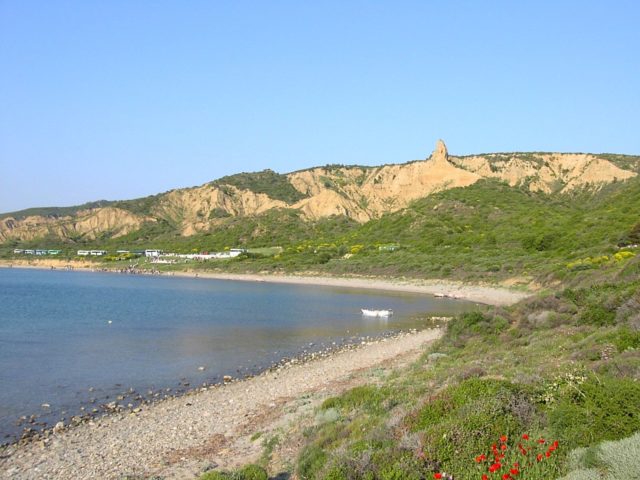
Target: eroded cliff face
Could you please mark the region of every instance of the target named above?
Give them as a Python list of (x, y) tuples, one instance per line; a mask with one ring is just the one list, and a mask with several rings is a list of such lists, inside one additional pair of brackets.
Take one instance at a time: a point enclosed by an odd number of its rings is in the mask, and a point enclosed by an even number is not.
[(201, 231), (206, 231), (218, 223), (220, 219), (230, 216), (244, 216), (257, 215), (274, 208), (284, 208), (288, 206), (285, 202), (272, 199), (265, 194), (252, 192), (248, 190), (240, 190), (233, 186), (217, 186), (209, 184), (194, 188), (174, 190), (163, 196), (153, 210), (153, 215), (163, 218), (176, 225), (182, 235), (188, 236)]
[(86, 240), (93, 240), (105, 234), (116, 238), (137, 230), (146, 222), (155, 222), (154, 218), (140, 216), (119, 208), (106, 207), (80, 211), (75, 215), (55, 218), (38, 216), (30, 216), (20, 220), (9, 217), (0, 220), (0, 242), (11, 240), (29, 241), (40, 238), (51, 237), (63, 239)]
[(480, 156), (462, 157), (458, 158), (452, 157), (451, 161), (464, 169), (475, 173), (485, 178), (496, 178), (506, 181), (512, 186), (527, 182), (531, 191), (541, 191), (547, 193), (568, 193), (574, 190), (588, 186), (596, 189), (614, 181), (626, 180), (636, 176), (635, 172), (624, 170), (606, 160), (590, 154), (492, 154)]
[(286, 174), (286, 180), (306, 197), (292, 204), (271, 198), (267, 194), (211, 182), (199, 187), (173, 190), (156, 198), (145, 217), (119, 208), (107, 207), (81, 211), (75, 215), (61, 218), (29, 217), (19, 220), (8, 218), (0, 219), (0, 242), (11, 239), (28, 240), (50, 236), (66, 239), (81, 239), (92, 240), (104, 234), (117, 237), (139, 229), (146, 222), (164, 220), (182, 235), (187, 236), (217, 228), (229, 217), (255, 216), (276, 208), (289, 208), (299, 210), (305, 219), (315, 220), (335, 215), (343, 215), (362, 222), (402, 209), (415, 200), (446, 189), (468, 186), (484, 178), (498, 178), (512, 185), (526, 185), (530, 190), (551, 193), (566, 193), (585, 187), (597, 189), (610, 182), (627, 180), (638, 175), (633, 171), (622, 169), (604, 158), (589, 154), (492, 154), (463, 157), (449, 156), (445, 144), (440, 140), (431, 156), (427, 160), (377, 167), (345, 167), (327, 166)]
[[(342, 168), (329, 170), (321, 168), (289, 174), (289, 179), (297, 190), (312, 195), (293, 206), (302, 210), (308, 218), (316, 219), (339, 213), (344, 214), (360, 222), (364, 222), (388, 212), (395, 211), (405, 207), (412, 201), (449, 188), (469, 186), (483, 177), (477, 174), (458, 167), (449, 161), (445, 144), (440, 139), (430, 159), (399, 165), (390, 165), (374, 168)], [(328, 195), (328, 191), (332, 191), (338, 195)]]

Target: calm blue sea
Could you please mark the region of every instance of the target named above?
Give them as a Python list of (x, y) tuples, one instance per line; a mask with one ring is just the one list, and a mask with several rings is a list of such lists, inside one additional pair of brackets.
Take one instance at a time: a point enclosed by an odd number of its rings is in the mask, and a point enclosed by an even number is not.
[[(241, 376), (260, 371), (281, 359), (334, 342), (354, 341), (361, 336), (382, 334), (387, 331), (424, 326), (424, 314), (448, 315), (474, 308), (470, 303), (410, 294), (326, 287), (285, 285), (171, 277), (0, 268), (0, 443), (10, 440), (26, 426), (15, 424), (18, 417), (38, 414), (37, 421), (52, 423), (79, 413), (82, 405), (86, 411), (116, 399), (117, 395), (130, 389), (143, 393), (183, 389), (220, 381), (223, 375)], [(387, 321), (363, 317), (359, 310), (363, 308), (392, 308), (396, 314)]]

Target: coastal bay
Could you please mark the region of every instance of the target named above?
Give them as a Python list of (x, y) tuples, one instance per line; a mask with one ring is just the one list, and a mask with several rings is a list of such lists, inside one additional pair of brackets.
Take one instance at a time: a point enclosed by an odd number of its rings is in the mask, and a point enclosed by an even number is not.
[[(23, 453), (37, 445), (49, 451), (49, 445), (56, 445), (58, 439), (92, 428), (96, 425), (113, 425), (119, 421), (109, 419), (126, 418), (129, 414), (136, 417), (149, 410), (156, 411), (159, 406), (175, 402), (193, 405), (193, 395), (214, 395), (210, 392), (221, 392), (236, 384), (234, 379), (253, 376), (273, 365), (299, 368), (298, 376), (283, 380), (288, 389), (303, 377), (315, 375), (325, 383), (323, 388), (317, 382), (310, 386), (303, 381), (296, 387), (300, 395), (306, 395), (318, 388), (332, 389), (334, 385), (350, 384), (352, 376), (364, 369), (379, 365), (401, 354), (416, 355), (425, 338), (433, 339), (439, 330), (426, 330), (417, 334), (417, 329), (432, 326), (443, 321), (429, 321), (430, 316), (450, 315), (473, 308), (471, 304), (450, 298), (438, 298), (410, 289), (403, 293), (401, 285), (382, 282), (363, 281), (350, 283), (345, 279), (335, 279), (334, 285), (329, 278), (310, 277), (306, 278), (280, 277), (267, 280), (266, 277), (238, 276), (207, 278), (203, 275), (195, 277), (193, 273), (182, 273), (192, 278), (165, 275), (157, 276), (126, 276), (107, 273), (94, 273), (82, 270), (69, 271), (15, 268), (0, 270), (4, 277), (22, 276), (28, 284), (19, 295), (13, 297), (13, 308), (23, 322), (28, 319), (25, 307), (40, 296), (48, 305), (43, 309), (42, 303), (32, 305), (45, 317), (52, 313), (60, 314), (60, 308), (68, 316), (62, 297), (72, 303), (88, 299), (94, 305), (88, 310), (80, 311), (76, 321), (80, 321), (85, 334), (95, 328), (99, 328), (98, 336), (105, 336), (110, 348), (117, 352), (121, 345), (111, 337), (113, 331), (126, 325), (125, 319), (119, 319), (119, 314), (113, 305), (122, 305), (122, 298), (133, 295), (136, 302), (127, 304), (129, 309), (133, 308), (134, 316), (151, 316), (155, 320), (149, 324), (143, 325), (146, 337), (154, 338), (154, 331), (170, 327), (171, 322), (180, 323), (175, 310), (169, 307), (176, 302), (163, 303), (162, 298), (166, 298), (174, 289), (195, 296), (191, 301), (200, 302), (221, 292), (230, 292), (241, 288), (246, 299), (249, 294), (261, 296), (276, 303), (284, 301), (283, 292), (303, 297), (286, 305), (284, 313), (298, 319), (305, 312), (312, 311), (311, 316), (305, 317), (308, 324), (305, 328), (306, 332), (291, 339), (288, 347), (275, 350), (244, 370), (238, 372), (230, 366), (239, 362), (237, 357), (213, 376), (215, 368), (212, 364), (202, 365), (200, 360), (192, 358), (194, 351), (211, 348), (212, 344), (202, 341), (202, 331), (190, 331), (188, 335), (179, 337), (192, 339), (175, 352), (165, 343), (150, 343), (150, 348), (159, 350), (159, 354), (171, 360), (170, 371), (174, 371), (177, 365), (186, 360), (189, 379), (185, 380), (184, 371), (173, 374), (173, 380), (156, 380), (152, 395), (142, 395), (144, 401), (126, 405), (136, 395), (118, 400), (118, 394), (131, 385), (129, 381), (118, 379), (118, 375), (129, 374), (139, 368), (141, 376), (151, 373), (152, 377), (167, 366), (162, 364), (149, 367), (155, 357), (148, 358), (149, 352), (139, 343), (133, 351), (128, 351), (125, 356), (137, 355), (133, 359), (140, 357), (147, 364), (127, 365), (114, 357), (102, 363), (94, 357), (92, 368), (116, 372), (116, 376), (101, 386), (92, 386), (87, 389), (87, 385), (95, 385), (101, 376), (85, 379), (84, 395), (96, 397), (103, 395), (93, 406), (98, 408), (95, 416), (88, 414), (89, 410), (77, 413), (75, 425), (69, 429), (69, 419), (73, 414), (69, 411), (65, 412), (64, 428), (44, 436), (37, 435), (20, 445), (13, 444), (5, 448), (2, 468), (17, 474), (19, 478), (29, 478), (27, 471), (15, 470), (12, 462), (22, 457)], [(39, 393), (46, 394), (46, 388), (42, 392), (28, 385), (28, 379), (22, 378), (24, 393), (29, 392), (29, 397), (20, 404), (34, 403), (32, 410), (39, 409), (41, 402), (48, 407), (39, 416), (48, 419), (47, 412), (52, 419), (50, 427), (55, 423), (53, 411), (59, 406), (47, 396), (38, 397)], [(276, 367), (257, 377), (240, 383), (264, 381), (268, 377), (273, 384), (274, 396), (269, 403), (278, 405), (282, 398), (290, 398), (292, 394), (279, 388), (282, 371)], [(393, 320), (360, 318), (357, 306), (393, 306), (397, 313)], [(50, 369), (56, 365), (55, 358), (41, 358), (36, 356), (39, 360), (30, 359), (43, 378), (55, 377), (55, 372)], [(64, 337), (73, 333), (63, 319), (54, 327), (63, 329), (62, 335), (50, 337), (47, 341), (64, 343)], [(8, 378), (8, 372), (25, 376), (25, 372), (6, 364), (4, 372), (3, 384), (11, 387), (14, 380)], [(68, 375), (73, 376), (82, 367), (72, 361), (65, 366), (63, 378), (68, 383)], [(57, 289), (69, 281), (79, 293), (77, 298), (67, 292), (62, 294)], [(152, 291), (152, 302), (140, 311), (134, 306), (144, 302), (146, 288)], [(31, 342), (38, 333), (38, 322), (32, 319), (29, 325)], [(246, 407), (253, 412), (260, 404), (262, 396), (249, 399), (253, 402)], [(111, 307), (94, 308), (102, 296), (106, 296)], [(222, 375), (233, 373), (234, 383), (222, 382)], [(78, 384), (64, 387), (78, 398)], [(345, 326), (340, 319), (346, 312), (353, 323)], [(227, 417), (226, 412), (213, 409), (209, 415)], [(165, 389), (176, 380), (180, 381), (180, 388)], [(117, 403), (120, 408), (100, 408), (100, 404), (105, 405)], [(4, 340), (9, 345), (8, 330), (9, 326), (5, 325)], [(251, 349), (265, 351), (266, 346), (255, 344)], [(298, 282), (298, 286), (272, 284), (274, 280), (281, 284)], [(135, 384), (135, 393), (144, 392), (144, 388)], [(254, 305), (254, 311), (265, 310), (259, 303)], [(314, 375), (313, 368), (321, 368), (323, 373)], [(225, 405), (230, 402), (218, 398), (215, 402)], [(328, 317), (317, 316), (320, 311), (329, 313)], [(299, 361), (299, 357), (308, 360), (317, 359), (309, 363)], [(411, 334), (396, 332), (410, 330), (415, 333)], [(5, 285), (4, 293), (13, 291)], [(94, 337), (90, 343), (95, 347), (97, 343)], [(323, 364), (329, 362), (326, 367), (310, 366)], [(309, 329), (315, 329), (313, 335), (309, 337)], [(336, 370), (329, 375), (326, 368)], [(46, 343), (41, 339), (39, 350)], [(8, 395), (12, 388), (8, 388), (3, 395)], [(161, 311), (169, 316), (163, 320)], [(158, 413), (156, 419), (163, 417), (164, 413)], [(169, 335), (175, 335), (175, 330), (169, 330)], [(170, 438), (163, 432), (159, 437)], [(104, 417), (100, 416), (106, 412), (112, 413)], [(6, 308), (5, 315), (12, 309)], [(284, 328), (291, 329), (285, 322)], [(102, 426), (108, 430), (113, 427)], [(282, 362), (283, 357), (290, 359)], [(128, 288), (133, 290), (123, 292)], [(117, 381), (117, 387), (112, 384)], [(149, 306), (160, 303), (155, 307)]]

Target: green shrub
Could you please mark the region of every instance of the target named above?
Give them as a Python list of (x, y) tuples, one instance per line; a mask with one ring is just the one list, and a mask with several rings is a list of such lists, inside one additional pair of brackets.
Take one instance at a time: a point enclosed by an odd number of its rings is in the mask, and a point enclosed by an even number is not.
[(615, 334), (611, 340), (616, 347), (619, 352), (623, 352), (630, 349), (640, 349), (640, 331), (634, 331), (627, 327), (623, 327), (616, 331)]
[(591, 374), (586, 381), (569, 389), (564, 389), (555, 403), (550, 406), (549, 417), (550, 425), (556, 437), (566, 445), (574, 447), (585, 446), (605, 440), (617, 440), (640, 430), (640, 383), (627, 378), (620, 379), (607, 376), (598, 377)]
[(600, 305), (590, 305), (582, 310), (578, 319), (578, 324), (583, 324), (601, 326), (613, 325), (615, 322), (615, 312), (609, 310)]
[(312, 443), (305, 446), (300, 453), (297, 464), (297, 470), (299, 477), (303, 480), (310, 480), (316, 478), (316, 472), (320, 471), (327, 459), (327, 455), (324, 448), (318, 445)]
[(338, 397), (331, 397), (325, 400), (321, 406), (322, 410), (337, 409), (344, 411), (349, 411), (355, 409), (361, 409), (367, 411), (380, 411), (384, 400), (386, 396), (385, 391), (374, 385), (361, 385), (350, 390)]
[(520, 435), (538, 428), (539, 415), (529, 392), (523, 387), (504, 380), (472, 378), (447, 388), (433, 397), (421, 408), (408, 418), (408, 427), (411, 431), (420, 432), (424, 442), (423, 446), (427, 460), (441, 464), (444, 471), (459, 473), (467, 471), (470, 467), (469, 460), (485, 450), (502, 435)]
[(461, 337), (467, 337), (473, 335), (493, 335), (498, 334), (506, 330), (509, 326), (509, 322), (504, 318), (498, 315), (494, 316), (487, 315), (477, 311), (462, 314), (456, 317), (448, 323), (447, 331), (445, 337), (446, 339), (455, 340)]
[(202, 475), (199, 480), (268, 480), (268, 474), (263, 468), (253, 464), (249, 464), (240, 469), (233, 472), (219, 471), (211, 471)]

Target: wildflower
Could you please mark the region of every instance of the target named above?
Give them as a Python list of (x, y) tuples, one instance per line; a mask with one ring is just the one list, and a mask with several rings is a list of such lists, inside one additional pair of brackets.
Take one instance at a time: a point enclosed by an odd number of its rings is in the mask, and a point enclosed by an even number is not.
[(522, 435), (522, 439), (527, 440), (529, 440), (529, 435), (525, 433), (525, 434)]
[(500, 438), (500, 442), (502, 443), (506, 442), (508, 437), (506, 435), (502, 435)]
[(551, 451), (547, 451), (546, 453), (545, 451), (545, 455), (548, 459), (551, 455)]
[(501, 468), (501, 464), (499, 462), (495, 462), (497, 463), (492, 464), (489, 468), (490, 473), (494, 473), (496, 471)]
[(542, 438), (541, 437), (538, 441), (539, 444), (544, 444), (545, 442), (546, 441)]
[(538, 454), (536, 457), (537, 461), (540, 462), (542, 460), (543, 456), (542, 454)]
[(507, 449), (507, 447), (504, 443), (502, 446), (501, 444), (501, 450), (503, 450), (503, 451)]
[(438, 472), (436, 473), (435, 473), (433, 477), (435, 478), (433, 479), (439, 480), (437, 479), (442, 479), (442, 474)]
[(503, 474), (502, 477), (503, 480), (508, 480), (512, 478), (509, 474)]
[(510, 468), (510, 472), (512, 475), (516, 475), (520, 473), (518, 469), (516, 468), (512, 468), (511, 470)]
[(483, 473), (481, 480), (489, 480), (489, 479), (488, 475), (484, 474)]
[(485, 454), (481, 454), (475, 458), (476, 463), (480, 463), (485, 460), (486, 460), (486, 456)]

